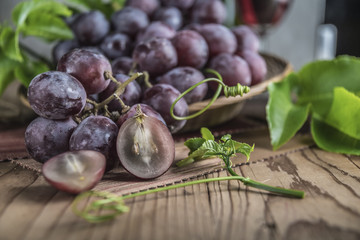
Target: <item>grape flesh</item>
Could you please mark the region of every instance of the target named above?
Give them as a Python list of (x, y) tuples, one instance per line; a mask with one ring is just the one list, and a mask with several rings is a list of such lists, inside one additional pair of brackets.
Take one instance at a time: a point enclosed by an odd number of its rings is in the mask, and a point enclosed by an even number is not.
[(77, 123), (70, 118), (63, 120), (52, 120), (40, 117), (38, 117), (31, 122), (28, 126), (25, 132), (25, 144), (28, 152), (31, 157), (37, 161), (43, 163), (50, 159), (51, 157), (69, 150), (69, 140), (72, 133), (77, 126)]
[[(139, 102), (140, 102), (141, 94), (141, 88), (139, 84), (135, 81), (131, 81), (126, 87), (125, 90), (120, 96), (121, 100), (127, 105), (131, 106)], [(99, 93), (99, 97), (100, 101), (102, 101), (114, 94), (114, 93), (117, 88), (117, 84), (111, 81), (109, 85), (103, 92)], [(113, 99), (108, 105), (109, 110), (112, 111), (117, 111), (121, 112), (122, 108), (121, 104), (120, 103), (117, 99)], [(122, 74), (118, 74), (114, 75), (114, 77), (118, 82), (123, 83), (129, 78), (129, 76)]]
[(188, 66), (200, 69), (205, 65), (208, 59), (209, 55), (209, 50), (208, 45), (204, 38), (198, 33), (194, 31), (190, 30), (181, 30), (183, 31), (178, 31), (172, 40), (172, 44), (173, 44), (177, 52), (178, 60), (178, 66)]
[(85, 89), (88, 94), (95, 94), (100, 92), (104, 90), (108, 85), (110, 81), (109, 79), (105, 79), (104, 72), (107, 71), (111, 73), (112, 71), (111, 65), (108, 59), (103, 55), (95, 51), (84, 49), (74, 49), (63, 56), (59, 61), (57, 66), (57, 70), (60, 71), (65, 72), (73, 76), (81, 82)]
[(170, 39), (174, 37), (176, 33), (176, 31), (170, 26), (162, 22), (158, 21), (154, 21), (142, 32), (138, 34), (137, 39), (137, 43), (141, 42), (154, 38), (163, 38)]
[(91, 189), (100, 181), (104, 173), (106, 163), (105, 156), (98, 152), (87, 150), (82, 150), (80, 151), (70, 151), (54, 156), (42, 166), (42, 172), (46, 180), (52, 185), (59, 190), (73, 194), (77, 194)]
[(80, 112), (84, 108), (86, 101), (86, 92), (82, 85), (77, 79), (66, 73), (55, 71), (48, 71), (50, 72), (45, 72), (38, 75), (31, 81), (28, 90), (28, 98), (30, 105), (35, 112), (40, 116), (51, 119), (65, 119)]
[(56, 44), (52, 50), (52, 56), (53, 60), (57, 65), (57, 63), (63, 55), (72, 50), (79, 47), (79, 45), (77, 41), (75, 40), (63, 40), (65, 41), (60, 41), (60, 42)]
[(141, 114), (141, 115), (129, 119), (124, 122), (120, 128), (116, 143), (118, 155), (122, 165), (126, 170), (135, 176), (142, 179), (152, 179), (158, 177), (167, 171), (174, 161), (175, 153), (175, 145), (171, 134), (165, 125), (160, 121), (158, 119)]
[(219, 0), (197, 0), (194, 5), (191, 11), (191, 18), (192, 22), (203, 24), (210, 23), (214, 23), (221, 24), (225, 21), (226, 17), (226, 8), (223, 2)]
[(154, 12), (159, 6), (160, 5), (159, 0), (129, 0), (126, 2), (126, 6), (129, 6), (141, 9), (143, 11), (149, 16), (151, 16)]
[(233, 28), (232, 27), (232, 32), (233, 32), (237, 40), (237, 51), (251, 50), (252, 51), (256, 52), (259, 50), (260, 42), (259, 37), (255, 34), (251, 28), (245, 25), (241, 25)]
[(178, 8), (174, 7), (167, 7), (163, 8), (160, 8), (154, 13), (153, 20), (162, 22), (168, 25), (174, 29), (175, 30), (179, 30), (177, 29), (181, 28), (183, 21), (182, 13), (181, 12)]
[(215, 56), (221, 53), (234, 53), (237, 47), (237, 42), (235, 37), (233, 33), (226, 27), (220, 24), (204, 24), (199, 30), (200, 34), (204, 37), (209, 47), (209, 52), (211, 57)]
[(177, 54), (175, 49), (171, 42), (167, 39), (163, 38), (154, 38), (138, 44), (135, 48), (133, 52), (133, 58), (135, 62), (139, 65), (141, 71), (147, 71), (152, 77), (158, 76), (166, 72), (171, 69), (177, 65)]
[[(176, 121), (170, 114), (170, 109), (172, 104), (180, 94), (178, 90), (172, 86), (168, 84), (163, 84), (159, 83), (154, 85), (150, 88), (146, 89), (144, 93), (142, 102), (149, 105), (163, 117), (168, 127), (172, 133), (178, 132), (185, 124), (187, 120)], [(185, 100), (186, 99), (181, 98), (175, 106), (173, 111), (176, 116), (186, 116), (188, 113), (188, 105)]]
[(121, 33), (113, 33), (108, 35), (107, 35), (101, 43), (100, 46), (101, 51), (103, 52), (106, 57), (110, 59), (114, 59), (123, 56), (128, 56), (130, 53), (132, 49), (131, 42), (130, 38), (126, 35)]
[(242, 57), (248, 64), (250, 69), (251, 75), (251, 85), (255, 85), (264, 81), (266, 76), (267, 70), (267, 66), (265, 61), (261, 55), (260, 55), (256, 52), (249, 50), (245, 50), (243, 51), (238, 53), (240, 57)]
[[(171, 70), (159, 78), (159, 83), (163, 83), (172, 85), (174, 87), (181, 93), (189, 88), (194, 85), (205, 79), (204, 75), (198, 70), (194, 68), (190, 67), (178, 67)], [(207, 92), (208, 88), (207, 83), (203, 83), (195, 88), (184, 96), (184, 98), (188, 104), (200, 101), (204, 98)]]
[[(246, 61), (242, 58), (238, 56), (226, 53), (223, 53), (213, 58), (209, 64), (209, 68), (213, 69), (219, 73), (222, 77), (225, 84), (229, 86), (235, 86), (238, 82), (242, 85), (250, 86), (251, 82), (251, 73), (248, 65)], [(214, 82), (209, 82), (210, 87), (214, 90), (217, 88), (218, 84)]]
[(140, 107), (142, 113), (148, 116), (157, 118), (159, 120), (165, 125), (166, 125), (166, 123), (162, 116), (151, 107), (148, 105), (141, 103), (133, 105), (132, 105), (128, 111), (124, 114), (119, 117), (116, 123), (118, 126), (119, 127), (128, 119), (134, 117), (137, 113), (137, 107)]
[(108, 33), (110, 29), (110, 24), (107, 20), (105, 16), (99, 11), (95, 10), (95, 11), (86, 12), (77, 17), (75, 21), (71, 25), (74, 33), (79, 42), (83, 45), (95, 45), (101, 42), (101, 41)]
[[(112, 68), (113, 73), (116, 74), (120, 73), (128, 75), (132, 69), (133, 67), (133, 59), (129, 57), (125, 56), (121, 57), (119, 57), (115, 59), (111, 62)], [(137, 68), (135, 66), (134, 72), (138, 71), (137, 70)]]
[(126, 34), (132, 37), (136, 36), (137, 33), (146, 28), (149, 24), (149, 20), (147, 14), (141, 10), (133, 7), (127, 6), (118, 11), (113, 13), (111, 17), (111, 22), (116, 33), (117, 32), (121, 32)]
[(69, 143), (69, 148), (71, 151), (78, 150), (92, 150), (97, 151), (101, 153), (106, 157), (107, 161), (106, 166), (106, 170), (110, 170), (115, 167), (118, 161), (116, 153), (116, 148), (115, 143), (118, 132), (118, 128), (116, 124), (110, 119), (106, 117), (102, 116), (90, 116), (81, 122), (71, 135)]

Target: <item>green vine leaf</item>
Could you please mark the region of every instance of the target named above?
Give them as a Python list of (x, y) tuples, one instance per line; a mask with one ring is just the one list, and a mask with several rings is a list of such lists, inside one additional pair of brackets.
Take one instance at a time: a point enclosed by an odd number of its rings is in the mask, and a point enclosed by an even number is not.
[(19, 40), (19, 34), (14, 31), (11, 27), (7, 26), (1, 26), (0, 31), (0, 47), (5, 55), (9, 58), (16, 61), (23, 61), (23, 58), (18, 44)]
[(6, 88), (14, 79), (14, 70), (18, 65), (19, 63), (9, 58), (2, 53), (0, 51), (0, 95), (3, 93)]

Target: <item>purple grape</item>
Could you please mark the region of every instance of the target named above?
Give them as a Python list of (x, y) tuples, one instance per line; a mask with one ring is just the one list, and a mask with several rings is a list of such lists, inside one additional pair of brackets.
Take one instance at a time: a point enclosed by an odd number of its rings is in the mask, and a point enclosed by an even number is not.
[(178, 30), (182, 25), (183, 21), (182, 13), (181, 12), (178, 8), (174, 7), (166, 7), (164, 8), (160, 8), (154, 13), (153, 20), (162, 22), (168, 25), (174, 29), (174, 30)]
[(190, 30), (181, 30), (183, 31), (178, 31), (172, 40), (172, 44), (173, 44), (177, 52), (178, 60), (178, 66), (189, 66), (200, 69), (203, 68), (207, 61), (209, 56), (209, 49), (207, 43), (203, 37), (198, 33), (194, 31)]
[(127, 6), (129, 6), (141, 9), (143, 11), (148, 15), (151, 16), (154, 12), (159, 6), (160, 4), (158, 0), (127, 0), (126, 5)]
[(130, 54), (132, 46), (131, 47), (131, 42), (130, 38), (126, 35), (121, 33), (113, 33), (111, 34), (106, 36), (100, 45), (100, 48), (106, 57), (110, 59), (114, 59), (123, 56), (127, 56)]
[(108, 85), (110, 81), (109, 79), (105, 79), (104, 72), (108, 70), (111, 74), (112, 69), (109, 60), (105, 56), (94, 51), (83, 49), (74, 49), (63, 56), (59, 61), (57, 66), (57, 70), (60, 71), (65, 72), (73, 76), (81, 82), (85, 89), (88, 94), (93, 94), (98, 93), (104, 90)]
[[(245, 60), (238, 56), (227, 53), (223, 53), (211, 59), (209, 66), (210, 69), (213, 69), (219, 73), (222, 77), (225, 84), (229, 86), (235, 86), (238, 82), (242, 85), (250, 86), (251, 82), (251, 73), (248, 65)], [(217, 88), (218, 84), (214, 82), (209, 82), (210, 87), (214, 90)]]
[[(192, 86), (196, 84), (205, 79), (204, 75), (198, 70), (194, 68), (190, 67), (178, 67), (171, 70), (162, 76), (158, 78), (159, 83), (163, 83), (172, 85), (174, 87), (181, 93), (188, 89)], [(184, 98), (188, 104), (200, 101), (204, 98), (207, 92), (208, 88), (207, 83), (203, 83), (184, 96)]]
[[(125, 90), (120, 96), (120, 97), (126, 105), (131, 106), (135, 104), (140, 102), (141, 94), (141, 88), (139, 84), (135, 81), (131, 81), (126, 87)], [(117, 89), (117, 85), (113, 82), (112, 81), (109, 85), (103, 92), (99, 93), (99, 100), (102, 101), (114, 94), (115, 90)], [(122, 107), (118, 100), (114, 98), (108, 105), (109, 110), (112, 111), (117, 111), (121, 112), (122, 108)], [(129, 77), (129, 76), (122, 74), (116, 74), (114, 76), (117, 81), (122, 83), (126, 81)]]
[(104, 155), (96, 151), (84, 150), (79, 151), (69, 151), (55, 156), (47, 161), (42, 167), (42, 172), (46, 180), (52, 185), (59, 190), (73, 194), (77, 194), (91, 189), (100, 181), (104, 173), (106, 162)]
[(101, 41), (108, 33), (110, 29), (110, 24), (105, 17), (100, 11), (95, 10), (95, 11), (86, 12), (81, 14), (71, 25), (74, 33), (79, 42), (84, 45), (95, 45), (101, 42)]
[(141, 10), (137, 8), (131, 7), (125, 7), (120, 10), (112, 14), (111, 18), (111, 22), (115, 31), (124, 33), (132, 37), (133, 37), (140, 31), (146, 28), (149, 24), (149, 20), (147, 14)]
[(121, 126), (117, 140), (117, 150), (122, 166), (129, 172), (135, 176), (142, 179), (152, 179), (158, 177), (166, 172), (173, 163), (175, 155), (175, 145), (171, 134), (165, 125), (160, 121), (158, 119), (141, 114), (135, 117), (129, 119)]
[(133, 58), (135, 62), (139, 65), (141, 71), (147, 71), (150, 75), (154, 77), (163, 74), (177, 65), (177, 54), (175, 49), (171, 42), (167, 39), (163, 38), (154, 38), (138, 44), (135, 48), (133, 52)]
[(84, 108), (86, 101), (86, 92), (82, 85), (77, 79), (66, 73), (55, 71), (48, 71), (50, 72), (45, 72), (38, 75), (31, 81), (28, 90), (28, 100), (33, 110), (39, 115), (45, 118), (54, 119), (65, 119), (80, 112)]
[[(178, 132), (185, 124), (187, 120), (178, 121), (173, 118), (170, 114), (170, 109), (172, 104), (180, 94), (178, 90), (172, 86), (168, 84), (156, 84), (152, 87), (147, 89), (144, 93), (142, 102), (150, 106), (161, 115), (164, 119), (168, 127), (172, 133)], [(188, 113), (188, 105), (182, 97), (177, 103), (174, 108), (174, 114), (177, 116), (186, 116)]]
[(139, 105), (142, 112), (144, 114), (151, 117), (155, 117), (166, 125), (166, 123), (162, 116), (151, 107), (148, 105), (140, 103), (141, 104), (136, 104), (132, 106), (131, 107), (127, 112), (119, 117), (116, 123), (118, 126), (119, 127), (128, 119), (133, 117), (137, 114), (136, 109), (138, 106)]
[(225, 21), (226, 17), (226, 10), (225, 6), (223, 2), (219, 0), (197, 0), (194, 5), (191, 11), (191, 18), (192, 22), (204, 24), (209, 23), (214, 23), (221, 24)]
[[(111, 64), (112, 64), (112, 70), (114, 74), (122, 73), (123, 74), (128, 75), (132, 69), (133, 67), (133, 59), (129, 57), (123, 56), (124, 57), (120, 57), (113, 60)], [(134, 72), (138, 71), (137, 70), (137, 68), (135, 66)]]
[(204, 24), (199, 30), (200, 34), (204, 37), (209, 47), (209, 52), (211, 57), (215, 56), (222, 53), (234, 53), (237, 47), (237, 42), (234, 34), (226, 27), (222, 25), (218, 24)]
[(232, 32), (233, 32), (237, 40), (237, 51), (251, 50), (252, 51), (256, 52), (259, 50), (260, 42), (259, 38), (251, 28), (245, 25), (242, 25), (232, 28)]
[(178, 8), (182, 10), (186, 10), (190, 9), (193, 5), (195, 1), (196, 0), (162, 0), (162, 4), (165, 6), (177, 7)]
[(145, 28), (143, 32), (139, 32), (138, 37), (137, 35), (137, 40), (138, 44), (140, 42), (146, 41), (153, 38), (157, 37), (158, 38), (163, 38), (170, 39), (174, 37), (176, 33), (176, 31), (170, 26), (164, 23), (159, 21), (154, 21), (156, 22), (152, 22), (147, 28)]
[(116, 124), (110, 119), (106, 117), (102, 116), (90, 116), (81, 122), (71, 135), (69, 143), (69, 149), (73, 151), (74, 150), (92, 150), (97, 151), (101, 153), (105, 156), (107, 160), (106, 167), (107, 170), (110, 170), (116, 166), (118, 161), (116, 152), (116, 148), (115, 143), (118, 132), (118, 128)]
[(267, 71), (267, 66), (265, 61), (262, 56), (257, 53), (250, 50), (245, 50), (237, 54), (241, 57), (248, 63), (250, 69), (251, 75), (251, 85), (254, 85), (260, 83), (265, 79)]
[(50, 159), (52, 157), (58, 154), (65, 152), (69, 150), (69, 140), (72, 133), (77, 126), (76, 122), (75, 122), (70, 118), (63, 120), (52, 120), (40, 117), (38, 117), (31, 122), (27, 127), (25, 134), (25, 144), (29, 155), (37, 161), (43, 163)]
[(72, 50), (79, 47), (79, 45), (77, 41), (75, 40), (65, 40), (57, 43), (52, 50), (52, 54), (53, 60), (57, 65), (57, 63), (63, 55)]

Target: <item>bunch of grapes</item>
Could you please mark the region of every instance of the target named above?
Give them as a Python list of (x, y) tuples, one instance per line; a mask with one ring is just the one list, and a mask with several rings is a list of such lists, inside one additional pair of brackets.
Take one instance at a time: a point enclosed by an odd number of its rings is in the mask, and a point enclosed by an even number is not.
[[(225, 5), (219, 0), (128, 0), (125, 7), (115, 13), (108, 20), (101, 12), (96, 10), (77, 14), (66, 20), (73, 31), (75, 39), (60, 42), (53, 48), (53, 56), (57, 66), (56, 70), (40, 74), (31, 81), (28, 91), (28, 97), (31, 107), (40, 116), (28, 125), (25, 135), (25, 141), (29, 154), (36, 160), (43, 163), (43, 172), (46, 179), (60, 189), (75, 193), (92, 188), (101, 178), (104, 172), (121, 165), (132, 174), (142, 179), (150, 179), (162, 175), (173, 163), (175, 151), (174, 142), (171, 134), (181, 130), (187, 120), (177, 121), (170, 115), (170, 107), (181, 92), (205, 79), (202, 69), (210, 68), (220, 73), (226, 86), (234, 86), (238, 83), (249, 86), (263, 81), (266, 73), (266, 63), (258, 52), (260, 39), (246, 26), (240, 26), (230, 29), (222, 25), (226, 16)], [(203, 83), (177, 102), (174, 108), (174, 114), (181, 117), (188, 115), (188, 105), (202, 100), (217, 88), (217, 84)]]

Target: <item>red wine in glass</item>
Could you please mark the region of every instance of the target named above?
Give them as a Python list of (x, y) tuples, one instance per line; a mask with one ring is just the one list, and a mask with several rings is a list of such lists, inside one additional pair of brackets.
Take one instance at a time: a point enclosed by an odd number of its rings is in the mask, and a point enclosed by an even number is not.
[(236, 0), (237, 8), (237, 12), (239, 24), (245, 24), (249, 26), (262, 37), (266, 34), (268, 29), (277, 24), (282, 18), (285, 13), (292, 2), (292, 0)]

